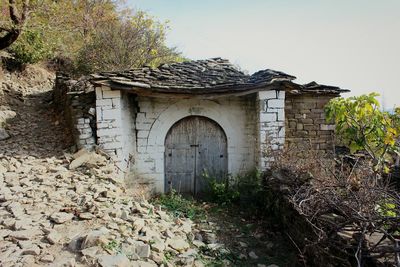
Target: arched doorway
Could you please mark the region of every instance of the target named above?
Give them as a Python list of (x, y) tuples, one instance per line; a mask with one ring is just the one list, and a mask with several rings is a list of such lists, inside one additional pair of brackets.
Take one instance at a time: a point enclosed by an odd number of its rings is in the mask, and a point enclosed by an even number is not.
[(180, 120), (173, 125), (168, 132), (165, 141), (165, 192), (169, 192), (172, 189), (184, 194), (191, 194), (196, 195), (206, 189), (207, 182), (204, 178), (205, 171), (209, 176), (218, 180), (222, 180), (227, 175), (227, 139), (225, 133), (221, 127), (214, 121), (205, 117), (197, 116), (190, 116)]

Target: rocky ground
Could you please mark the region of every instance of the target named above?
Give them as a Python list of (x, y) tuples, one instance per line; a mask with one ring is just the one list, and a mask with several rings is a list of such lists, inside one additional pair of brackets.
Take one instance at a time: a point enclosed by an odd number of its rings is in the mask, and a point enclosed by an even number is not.
[[(160, 205), (153, 205), (143, 199), (139, 199), (126, 190), (122, 182), (114, 177), (114, 165), (103, 154), (83, 151), (73, 154), (69, 151), (70, 144), (68, 135), (61, 119), (53, 112), (51, 98), (53, 75), (41, 69), (30, 70), (33, 77), (41, 76), (37, 79), (23, 80), (26, 75), (3, 73), (0, 77), (0, 114), (8, 114), (0, 126), (6, 133), (0, 141), (0, 266), (7, 266), (197, 266), (211, 265), (228, 266), (235, 265), (234, 260), (219, 258), (218, 264), (213, 264), (215, 258), (220, 256), (230, 248), (221, 243), (224, 239), (233, 247), (237, 246), (237, 258), (248, 259), (252, 263), (246, 266), (267, 266), (266, 258), (260, 255), (260, 246), (268, 246), (271, 251), (275, 246), (268, 241), (252, 242), (254, 235), (237, 226), (246, 222), (237, 218), (237, 222), (219, 221), (221, 217), (214, 217), (215, 222), (205, 221), (198, 223), (186, 218), (179, 218), (169, 215)], [(252, 250), (252, 243), (258, 245), (258, 251)]]

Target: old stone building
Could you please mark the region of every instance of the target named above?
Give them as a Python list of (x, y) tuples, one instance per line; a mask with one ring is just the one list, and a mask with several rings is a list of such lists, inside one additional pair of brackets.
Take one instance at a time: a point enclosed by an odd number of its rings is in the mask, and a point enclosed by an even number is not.
[(340, 88), (313, 83), (302, 85), (292, 82), (296, 77), (272, 70), (263, 70), (250, 75), (245, 74), (226, 60), (214, 57), (214, 59), (193, 61), (163, 65), (157, 68), (146, 67), (127, 71), (100, 73), (92, 76), (91, 83), (95, 86), (93, 106), (84, 105), (86, 110), (95, 110), (94, 114), (84, 114), (80, 117), (75, 117), (77, 141), (80, 146), (90, 147), (92, 142), (86, 133), (92, 133), (97, 145), (109, 154), (117, 163), (122, 173), (130, 183), (147, 183), (159, 192), (167, 192), (171, 187), (181, 192), (198, 193), (205, 188), (204, 174), (218, 178), (228, 175), (242, 174), (255, 168), (266, 169), (274, 159), (273, 154), (287, 146), (307, 141), (311, 143), (314, 149), (328, 151), (333, 147), (333, 127), (325, 122), (323, 107), (332, 98), (345, 91)]

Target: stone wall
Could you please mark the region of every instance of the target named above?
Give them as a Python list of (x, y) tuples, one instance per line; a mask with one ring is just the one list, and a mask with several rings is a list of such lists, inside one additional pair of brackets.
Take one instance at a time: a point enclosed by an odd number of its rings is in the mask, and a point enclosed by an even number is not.
[(77, 149), (84, 148), (92, 150), (96, 142), (96, 123), (95, 100), (95, 95), (93, 87), (88, 83), (83, 80), (74, 80), (62, 73), (57, 73), (56, 80), (53, 92), (53, 98), (56, 109), (61, 113), (63, 113), (66, 121), (72, 131), (73, 138), (76, 145)]
[(274, 161), (274, 153), (283, 149), (285, 142), (285, 91), (262, 91), (258, 93), (259, 109), (259, 135), (260, 161), (259, 165), (262, 170), (267, 169), (272, 161)]
[(110, 155), (121, 169), (124, 165), (123, 150), (122, 111), (121, 98), (122, 94), (120, 90), (112, 91), (107, 87), (96, 87), (96, 103), (97, 125), (97, 143), (105, 152)]
[(255, 167), (256, 157), (255, 153), (256, 141), (256, 127), (257, 123), (256, 119), (255, 96), (249, 97), (240, 97), (220, 98), (215, 100), (187, 99), (180, 100), (142, 97), (137, 97), (138, 111), (136, 118), (136, 133), (137, 149), (134, 155), (132, 170), (132, 179), (139, 183), (151, 183), (158, 192), (163, 192), (164, 188), (164, 144), (167, 133), (174, 123), (185, 117), (193, 115), (206, 117), (211, 119), (218, 123), (225, 132), (227, 137), (228, 149), (228, 172), (233, 175), (242, 174)]
[(128, 183), (150, 184), (157, 192), (164, 192), (164, 144), (167, 133), (174, 123), (188, 116), (204, 116), (218, 123), (225, 132), (228, 144), (228, 172), (233, 175), (242, 174), (255, 167), (265, 170), (275, 158), (274, 156), (285, 147), (302, 144), (311, 144), (314, 149), (326, 152), (331, 151), (333, 147), (333, 126), (326, 123), (323, 108), (333, 96), (307, 95), (285, 95), (285, 91), (262, 91), (253, 95), (237, 97), (223, 97), (215, 99), (170, 99), (139, 96), (104, 87), (96, 87), (97, 143), (104, 150), (117, 162)]
[(285, 122), (286, 128), (286, 147), (289, 149), (310, 149), (322, 152), (330, 153), (334, 151), (334, 132), (335, 126), (327, 123), (325, 117), (324, 108), (328, 101), (336, 96), (332, 95), (313, 95), (309, 94), (295, 95), (289, 95), (288, 93), (285, 102), (285, 108), (286, 118)]

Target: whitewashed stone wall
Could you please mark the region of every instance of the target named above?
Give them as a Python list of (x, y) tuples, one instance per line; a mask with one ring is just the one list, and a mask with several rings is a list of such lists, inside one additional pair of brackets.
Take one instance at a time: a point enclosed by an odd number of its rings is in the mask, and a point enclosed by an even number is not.
[(171, 127), (178, 121), (188, 116), (203, 116), (211, 119), (218, 123), (225, 132), (228, 146), (228, 172), (233, 175), (242, 174), (257, 166), (265, 170), (273, 159), (273, 152), (283, 148), (285, 140), (285, 122), (284, 113), (285, 93), (281, 91), (264, 91), (252, 96), (221, 98), (211, 100), (199, 99), (170, 99), (135, 96), (116, 90), (111, 90), (106, 87), (97, 87), (96, 92), (97, 138), (98, 145), (114, 158), (123, 173), (127, 174), (128, 183), (150, 184), (158, 192), (164, 192), (164, 146), (166, 136)]
[(169, 130), (176, 122), (185, 117), (193, 115), (207, 117), (217, 122), (222, 128), (227, 136), (228, 152), (228, 172), (234, 175), (243, 173), (257, 166), (255, 165), (256, 125), (256, 116), (255, 98), (249, 98), (245, 97), (213, 100), (187, 99), (181, 100), (177, 100), (143, 97), (138, 97), (137, 101), (138, 105), (138, 111), (136, 119), (137, 145), (137, 152), (135, 156), (132, 172), (133, 178), (139, 182), (151, 182), (159, 193), (164, 191), (164, 144), (166, 136)]
[(274, 159), (274, 154), (279, 150), (283, 149), (285, 142), (285, 91), (277, 91), (274, 90), (270, 91), (262, 91), (258, 93), (258, 97), (260, 105), (259, 116), (259, 131), (260, 163), (260, 167), (263, 171), (268, 168)]
[(122, 118), (121, 91), (117, 90), (112, 90), (107, 87), (96, 87), (96, 103), (97, 125), (97, 144), (114, 159), (117, 164), (122, 170), (125, 165), (125, 162), (123, 150), (123, 139)]

